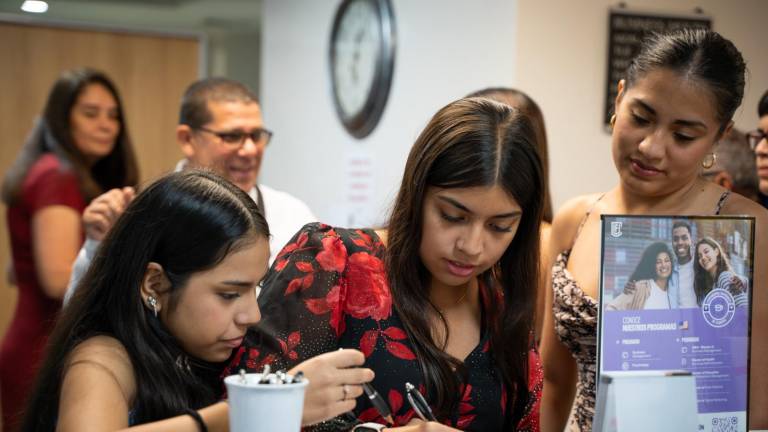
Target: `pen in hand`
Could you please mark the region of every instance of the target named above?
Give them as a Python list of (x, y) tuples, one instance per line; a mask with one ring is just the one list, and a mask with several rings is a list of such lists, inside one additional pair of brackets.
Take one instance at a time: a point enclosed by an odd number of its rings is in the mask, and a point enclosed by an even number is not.
[(367, 383), (363, 383), (362, 386), (364, 391), (368, 397), (372, 404), (385, 421), (390, 425), (394, 424), (393, 418), (390, 409), (388, 405), (381, 397), (378, 393), (371, 385)]
[(422, 395), (410, 382), (406, 382), (405, 386), (407, 399), (418, 416), (425, 421), (437, 421), (431, 409)]

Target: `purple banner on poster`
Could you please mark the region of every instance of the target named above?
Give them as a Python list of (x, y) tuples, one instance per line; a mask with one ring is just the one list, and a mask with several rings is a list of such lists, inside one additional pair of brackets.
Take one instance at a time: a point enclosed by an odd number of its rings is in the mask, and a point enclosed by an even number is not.
[(608, 311), (603, 313), (603, 339), (602, 371), (657, 371), (680, 370), (690, 371), (696, 379), (699, 413), (745, 411), (747, 403), (747, 364), (748, 340), (744, 332), (748, 327), (747, 308), (736, 308), (734, 316), (727, 326), (716, 328), (711, 326), (704, 317), (700, 309), (629, 311)]

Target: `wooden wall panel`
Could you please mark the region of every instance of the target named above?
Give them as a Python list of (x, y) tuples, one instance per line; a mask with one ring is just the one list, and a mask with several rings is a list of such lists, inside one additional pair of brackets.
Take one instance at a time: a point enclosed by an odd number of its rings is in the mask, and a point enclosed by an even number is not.
[[(143, 182), (173, 169), (182, 154), (175, 142), (175, 127), (177, 123), (179, 101), (184, 89), (198, 77), (200, 43), (197, 38), (118, 32), (113, 32), (0, 22), (0, 173), (4, 174), (14, 159), (35, 118), (42, 110), (49, 90), (62, 70), (84, 66), (94, 67), (105, 72), (113, 79), (121, 95), (126, 115), (126, 125), (134, 143)], [(6, 221), (6, 210), (3, 206), (0, 212), (0, 324), (0, 335), (4, 334), (12, 317), (16, 301), (16, 290), (6, 282), (5, 271), (10, 262), (10, 249)]]

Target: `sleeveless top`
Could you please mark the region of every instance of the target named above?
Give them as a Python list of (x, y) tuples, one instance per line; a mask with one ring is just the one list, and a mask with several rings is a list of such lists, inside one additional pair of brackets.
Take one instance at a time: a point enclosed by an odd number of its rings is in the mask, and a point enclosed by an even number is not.
[[(569, 431), (591, 431), (596, 397), (596, 345), (598, 306), (597, 300), (586, 294), (567, 269), (568, 260), (572, 249), (583, 227), (594, 208), (604, 195), (601, 195), (589, 208), (581, 221), (570, 247), (558, 255), (552, 268), (553, 310), (555, 331), (561, 343), (571, 352), (577, 363), (577, 378), (575, 398), (566, 428)], [(718, 216), (731, 191), (726, 191), (720, 196), (713, 213)]]

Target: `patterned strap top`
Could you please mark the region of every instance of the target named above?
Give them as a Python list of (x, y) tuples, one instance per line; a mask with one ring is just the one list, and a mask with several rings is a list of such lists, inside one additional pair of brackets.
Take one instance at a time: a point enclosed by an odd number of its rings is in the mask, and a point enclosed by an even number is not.
[[(572, 249), (584, 225), (595, 207), (604, 195), (601, 195), (589, 208), (582, 219), (570, 248), (558, 254), (552, 269), (553, 308), (555, 332), (563, 345), (567, 347), (576, 360), (578, 376), (574, 403), (566, 430), (587, 431), (592, 430), (592, 418), (594, 413), (596, 368), (596, 345), (598, 301), (585, 293), (567, 269), (568, 260)], [(719, 198), (713, 213), (719, 215), (731, 191), (725, 191)]]

